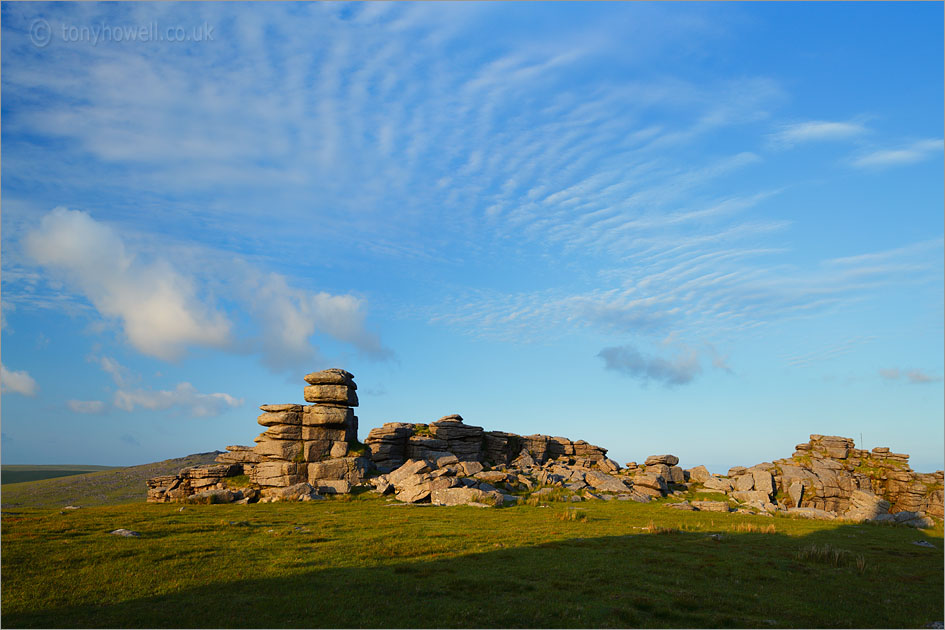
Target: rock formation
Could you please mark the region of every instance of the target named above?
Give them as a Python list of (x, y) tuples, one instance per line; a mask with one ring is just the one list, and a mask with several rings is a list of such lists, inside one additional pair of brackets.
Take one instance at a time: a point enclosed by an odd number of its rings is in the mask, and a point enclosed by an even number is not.
[(452, 414), (429, 424), (403, 423), (387, 423), (370, 431), (365, 441), (371, 452), (371, 456), (378, 469), (385, 472), (398, 468), (409, 459), (434, 459), (449, 454), (456, 456), (460, 461), (479, 461), (492, 465), (508, 465), (524, 452), (536, 462), (540, 464), (552, 459), (565, 458), (581, 459), (583, 464), (607, 461), (606, 468), (616, 471), (617, 465), (606, 458), (607, 450), (583, 441), (573, 442), (567, 438), (538, 435), (521, 436), (516, 434), (499, 431), (484, 431), (482, 427), (466, 425), (458, 414)]
[(317, 500), (328, 494), (347, 493), (359, 485), (406, 503), (495, 506), (527, 500), (629, 500), (642, 502), (691, 492), (726, 496), (665, 504), (676, 509), (791, 514), (811, 518), (886, 521), (924, 527), (943, 517), (943, 471), (923, 475), (908, 468), (909, 455), (891, 453), (889, 448), (856, 449), (851, 438), (813, 435), (788, 458), (729, 470), (727, 475), (712, 475), (703, 465), (683, 470), (675, 454), (651, 455), (640, 465), (632, 461), (623, 468), (607, 457), (607, 450), (580, 440), (540, 435), (519, 435), (466, 424), (457, 413), (428, 424), (393, 422), (371, 430), (363, 445), (358, 442), (357, 387), (351, 374), (335, 368), (305, 375), (304, 398), (310, 405), (290, 404), (262, 405), (258, 421), (265, 429), (255, 440), (255, 446), (228, 446), (214, 464), (183, 469), (177, 474), (149, 479), (148, 502), (188, 501), (200, 503)]
[(811, 518), (840, 518), (857, 521), (889, 521), (925, 527), (930, 524), (929, 517), (943, 519), (943, 471), (927, 474), (913, 472), (908, 465), (909, 455), (890, 452), (889, 447), (877, 447), (870, 451), (857, 449), (850, 438), (813, 434), (807, 443), (797, 445), (792, 457), (758, 464), (749, 468), (733, 467), (726, 476), (710, 475), (702, 466), (686, 471), (698, 491), (725, 493), (743, 509), (750, 508), (768, 513), (783, 512)]

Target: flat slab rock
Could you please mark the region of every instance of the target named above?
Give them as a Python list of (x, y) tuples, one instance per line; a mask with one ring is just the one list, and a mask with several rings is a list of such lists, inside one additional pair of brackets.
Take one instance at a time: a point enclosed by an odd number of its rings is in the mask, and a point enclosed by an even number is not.
[(330, 368), (325, 370), (308, 374), (303, 378), (309, 385), (344, 385), (353, 389), (358, 389), (354, 381), (354, 377), (351, 373), (339, 368)]

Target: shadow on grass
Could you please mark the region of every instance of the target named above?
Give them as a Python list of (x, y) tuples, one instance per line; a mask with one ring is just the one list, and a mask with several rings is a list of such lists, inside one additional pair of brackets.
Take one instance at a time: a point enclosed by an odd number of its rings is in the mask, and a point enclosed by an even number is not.
[[(588, 538), (575, 538), (528, 547), (500, 548), (490, 552), (440, 559), (391, 562), (368, 567), (320, 568), (317, 549), (302, 550), (284, 577), (234, 580), (222, 573), (217, 582), (168, 594), (98, 605), (80, 605), (3, 615), (3, 627), (691, 627), (918, 627), (943, 618), (943, 560), (941, 539), (928, 539), (920, 532), (864, 525), (844, 525), (799, 537), (760, 533), (669, 532)], [(803, 549), (827, 547), (827, 553), (804, 556)], [(915, 540), (930, 540), (934, 549), (911, 544)], [(834, 561), (832, 550), (850, 550)]]

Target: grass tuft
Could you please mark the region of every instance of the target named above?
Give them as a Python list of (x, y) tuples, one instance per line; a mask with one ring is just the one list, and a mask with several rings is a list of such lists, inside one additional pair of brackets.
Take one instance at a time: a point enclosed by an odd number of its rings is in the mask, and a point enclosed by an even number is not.
[(854, 555), (850, 552), (846, 550), (833, 547), (828, 544), (819, 545), (813, 544), (806, 546), (795, 552), (794, 556), (796, 560), (804, 562), (810, 562), (818, 564), (823, 564), (837, 568), (852, 565), (861, 573), (866, 569), (867, 564), (864, 556), (860, 555)]
[(587, 513), (581, 510), (570, 508), (563, 511), (557, 511), (552, 514), (553, 519), (561, 521), (570, 521), (587, 522), (588, 518)]
[(739, 523), (732, 527), (731, 530), (737, 533), (750, 533), (773, 534), (777, 533), (776, 528), (774, 524), (769, 524), (763, 527), (752, 523)]

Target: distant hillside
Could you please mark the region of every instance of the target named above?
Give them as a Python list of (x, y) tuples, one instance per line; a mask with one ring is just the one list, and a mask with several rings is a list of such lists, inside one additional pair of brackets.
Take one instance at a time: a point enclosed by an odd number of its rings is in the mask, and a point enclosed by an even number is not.
[(214, 451), (146, 464), (28, 482), (3, 484), (0, 490), (0, 502), (3, 508), (23, 507), (54, 508), (69, 505), (84, 506), (107, 505), (135, 502), (144, 502), (147, 494), (146, 479), (160, 475), (173, 474), (183, 467), (212, 463), (220, 451)]
[(0, 470), (0, 483), (5, 484), (19, 483), (88, 473), (114, 469), (118, 467), (112, 466), (74, 465), (1, 465)]

